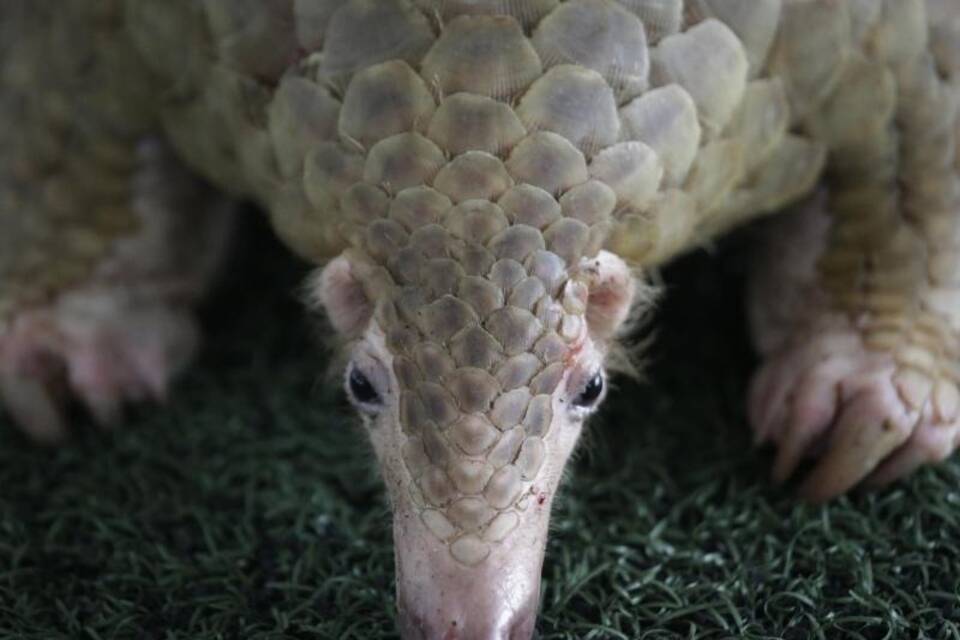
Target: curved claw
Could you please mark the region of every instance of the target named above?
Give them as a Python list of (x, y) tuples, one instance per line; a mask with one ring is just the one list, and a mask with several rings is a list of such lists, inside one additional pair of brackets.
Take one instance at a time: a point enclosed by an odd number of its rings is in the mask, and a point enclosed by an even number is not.
[(748, 419), (754, 430), (754, 445), (761, 445), (769, 441), (774, 436), (770, 432), (772, 426), (776, 425), (776, 407), (781, 406), (786, 397), (780, 398), (776, 381), (781, 377), (780, 370), (783, 366), (778, 361), (762, 368), (751, 382), (748, 393)]
[(801, 392), (793, 399), (789, 424), (784, 432), (784, 437), (778, 444), (778, 450), (772, 472), (772, 479), (777, 484), (781, 484), (791, 476), (812, 444), (825, 433), (835, 417), (839, 382), (849, 370), (850, 366), (847, 362), (828, 361), (816, 367), (802, 378), (797, 387)]
[(895, 451), (866, 478), (863, 485), (875, 488), (882, 487), (910, 474), (925, 464), (941, 462), (949, 456), (958, 444), (957, 440), (960, 435), (960, 423), (944, 424), (924, 422), (918, 427), (907, 441)]
[(120, 422), (123, 414), (123, 403), (126, 398), (136, 398), (125, 392), (125, 387), (130, 387), (133, 381), (122, 353), (116, 353), (106, 341), (79, 347), (71, 354), (67, 362), (71, 387), (87, 409), (99, 427), (108, 429)]
[(67, 436), (67, 429), (59, 406), (49, 388), (38, 379), (2, 370), (0, 374), (0, 399), (17, 425), (21, 427), (33, 440), (43, 444), (57, 444)]
[(919, 419), (919, 415), (906, 413), (892, 387), (880, 388), (864, 388), (848, 400), (835, 427), (826, 453), (802, 485), (800, 493), (803, 498), (814, 503), (820, 503), (846, 492), (866, 477), (879, 465), (881, 461), (910, 437)]
[[(798, 382), (798, 378), (811, 369), (818, 369), (838, 360), (835, 356), (857, 353), (858, 346), (856, 335), (847, 333), (825, 335), (797, 349), (788, 349), (768, 362), (754, 379), (749, 390), (749, 418), (755, 433), (754, 443), (758, 445), (771, 440), (779, 440), (788, 418), (793, 420), (787, 405), (796, 388), (802, 388), (802, 380)], [(841, 366), (853, 366), (854, 358), (842, 358)]]
[(169, 379), (187, 364), (199, 343), (199, 331), (189, 309), (160, 305), (145, 305), (128, 308), (108, 297), (109, 304), (92, 304), (100, 298), (93, 298), (86, 307), (75, 299), (73, 307), (32, 312), (21, 317), (14, 331), (0, 336), (0, 404), (7, 407), (15, 422), (33, 439), (43, 443), (55, 443), (69, 435), (60, 408), (60, 388), (80, 400), (100, 427), (109, 429), (122, 420), (125, 404), (149, 399), (164, 402)]

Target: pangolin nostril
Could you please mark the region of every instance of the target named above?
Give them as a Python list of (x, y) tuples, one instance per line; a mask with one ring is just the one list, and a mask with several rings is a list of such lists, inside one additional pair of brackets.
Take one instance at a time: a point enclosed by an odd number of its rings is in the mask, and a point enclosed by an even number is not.
[(400, 613), (399, 626), (403, 640), (530, 640), (535, 637), (536, 609), (530, 608), (520, 612), (500, 625), (492, 618), (485, 623), (475, 626), (447, 617), (438, 619), (435, 627), (418, 616)]

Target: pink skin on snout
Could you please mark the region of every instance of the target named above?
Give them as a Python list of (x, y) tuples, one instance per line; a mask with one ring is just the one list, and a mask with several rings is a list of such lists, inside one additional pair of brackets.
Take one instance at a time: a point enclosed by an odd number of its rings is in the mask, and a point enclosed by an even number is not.
[(399, 512), (394, 515), (394, 524), (399, 620), (402, 636), (408, 639), (526, 639), (532, 636), (538, 610), (540, 578), (550, 507), (547, 498), (541, 505), (533, 498), (524, 522), (477, 567), (465, 567), (452, 557), (446, 544), (437, 540), (424, 526), (418, 515)]
[[(411, 473), (409, 425), (402, 425), (400, 397), (403, 392), (394, 369), (394, 359), (375, 312), (375, 307), (362, 292), (362, 266), (343, 257), (333, 260), (313, 282), (312, 291), (336, 330), (349, 341), (348, 394), (351, 371), (360, 371), (376, 394), (376, 406), (353, 397), (366, 426), (389, 495), (393, 513), (399, 627), (404, 640), (527, 640), (534, 633), (540, 593), (540, 582), (550, 511), (565, 465), (580, 436), (583, 422), (602, 398), (585, 408), (577, 403), (588, 383), (600, 373), (610, 340), (626, 318), (633, 298), (633, 277), (624, 262), (603, 251), (597, 258), (583, 261), (577, 275), (590, 291), (582, 331), (563, 360), (563, 375), (548, 403), (553, 411), (549, 427), (538, 441), (543, 441), (543, 460), (534, 476), (523, 477), (522, 491), (505, 506), (484, 490), (451, 499), (444, 508), (423, 500), (424, 475)], [(467, 511), (457, 524), (456, 501), (473, 500), (476, 511)], [(496, 473), (479, 481), (478, 487), (489, 487), (497, 482)], [(478, 525), (462, 524), (474, 517)]]

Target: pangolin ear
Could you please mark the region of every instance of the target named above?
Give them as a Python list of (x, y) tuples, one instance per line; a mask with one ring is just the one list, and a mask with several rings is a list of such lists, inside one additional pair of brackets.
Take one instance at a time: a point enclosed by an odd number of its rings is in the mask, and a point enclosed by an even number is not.
[(354, 275), (349, 260), (342, 255), (327, 264), (323, 269), (316, 272), (310, 278), (307, 286), (309, 299), (313, 307), (322, 307), (334, 328), (343, 336), (349, 338), (357, 337), (365, 331), (372, 315), (373, 307), (365, 292), (361, 282)]
[(589, 292), (586, 315), (587, 323), (591, 336), (594, 340), (603, 341), (610, 339), (622, 326), (629, 316), (635, 293), (635, 278), (629, 267), (621, 258), (607, 251), (600, 251), (597, 256), (586, 261), (582, 267)]

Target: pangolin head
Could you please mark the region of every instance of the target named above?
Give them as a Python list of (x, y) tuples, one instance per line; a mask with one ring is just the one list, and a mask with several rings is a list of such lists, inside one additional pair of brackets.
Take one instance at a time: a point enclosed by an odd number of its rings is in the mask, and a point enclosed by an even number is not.
[[(450, 3), (451, 16), (423, 12), (410, 2), (348, 2), (330, 18), (324, 50), (315, 60), (325, 87), (306, 77), (282, 79), (271, 113), (271, 133), (298, 150), (288, 169), (305, 177), (273, 206), (274, 223), (286, 241), (308, 256), (339, 245), (347, 247), (312, 280), (312, 290), (350, 351), (345, 387), (364, 419), (387, 485), (393, 509), (401, 629), (405, 638), (526, 638), (533, 632), (550, 505), (582, 424), (605, 394), (604, 360), (613, 337), (629, 314), (634, 288), (632, 272), (606, 246), (619, 211), (636, 209), (655, 195), (663, 171), (652, 149), (641, 142), (622, 142), (619, 106), (646, 89), (647, 63), (644, 31), (638, 17), (614, 2), (552, 3), (490, 3), (490, 11), (466, 11), (476, 3)], [(576, 65), (555, 43), (586, 44), (583, 19), (605, 24), (615, 42), (577, 54), (607, 56)], [(314, 114), (317, 131), (336, 121), (335, 135), (304, 129), (305, 114)], [(361, 41), (388, 48), (365, 57)]]
[[(339, 332), (352, 337), (345, 379), (346, 391), (364, 419), (390, 493), (393, 508), (400, 605), (406, 637), (438, 637), (430, 611), (443, 611), (442, 624), (468, 629), (481, 624), (512, 630), (497, 637), (524, 637), (534, 622), (549, 512), (566, 461), (578, 439), (584, 419), (596, 409), (606, 390), (604, 361), (612, 333), (626, 317), (633, 290), (632, 274), (614, 254), (588, 247), (570, 254), (566, 248), (577, 243), (564, 233), (590, 233), (586, 224), (566, 225), (562, 215), (543, 230), (503, 211), (509, 199), (537, 195), (546, 203), (548, 193), (523, 184), (507, 190), (499, 201), (469, 199), (455, 205), (434, 188), (419, 186), (400, 191), (389, 207), (403, 210), (409, 200), (434, 201), (446, 206), (427, 222), (410, 228), (386, 217), (366, 228), (364, 248), (352, 249), (326, 267), (316, 286)], [(375, 258), (372, 243), (396, 243)], [(559, 213), (560, 203), (548, 199)]]

